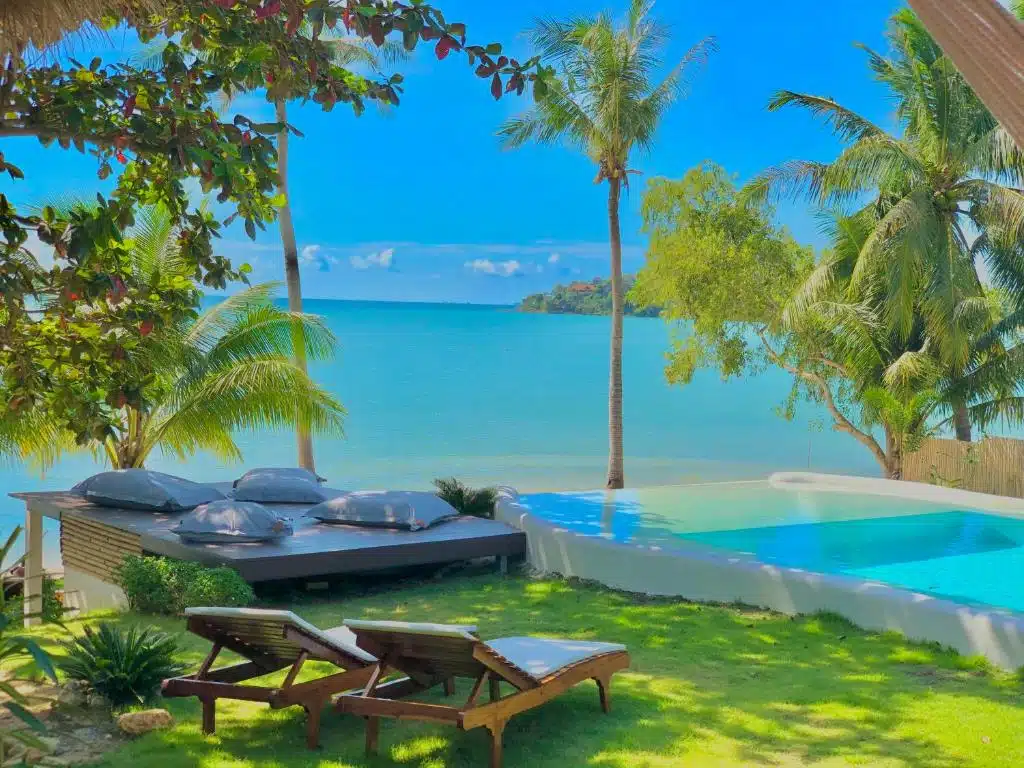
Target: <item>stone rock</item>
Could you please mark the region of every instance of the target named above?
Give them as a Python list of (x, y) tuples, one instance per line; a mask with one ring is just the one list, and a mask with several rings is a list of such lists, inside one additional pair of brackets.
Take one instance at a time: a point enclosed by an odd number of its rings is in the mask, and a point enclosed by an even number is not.
[(120, 730), (128, 735), (137, 736), (151, 731), (171, 727), (174, 722), (173, 718), (167, 710), (161, 709), (153, 709), (137, 712), (131, 712), (120, 715), (117, 719), (117, 724)]
[(89, 689), (86, 683), (79, 681), (68, 681), (61, 689), (56, 700), (56, 705), (60, 708), (80, 708), (86, 706), (89, 696)]

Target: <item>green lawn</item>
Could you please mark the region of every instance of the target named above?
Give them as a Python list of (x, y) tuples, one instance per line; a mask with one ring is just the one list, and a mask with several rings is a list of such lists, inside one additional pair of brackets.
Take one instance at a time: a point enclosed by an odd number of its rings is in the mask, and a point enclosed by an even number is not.
[[(633, 667), (613, 683), (611, 715), (600, 714), (595, 686), (589, 681), (563, 697), (513, 720), (504, 734), (508, 768), (712, 766), (911, 766), (927, 768), (1024, 765), (1021, 686), (1016, 677), (930, 646), (911, 644), (896, 636), (865, 633), (831, 616), (797, 619), (756, 611), (664, 601), (646, 601), (584, 585), (486, 574), (377, 588), (373, 593), (289, 606), (322, 627), (337, 625), (343, 617), (476, 623), (485, 639), (527, 633), (626, 642), (633, 656)], [(219, 705), (217, 736), (206, 738), (199, 731), (199, 707), (191, 701), (173, 700), (167, 704), (179, 722), (172, 731), (146, 736), (113, 754), (106, 764), (118, 768), (163, 768), (167, 766), (355, 766), (476, 767), (486, 765), (486, 731), (463, 733), (439, 726), (383, 721), (380, 756), (368, 761), (362, 754), (363, 721), (325, 714), (322, 752), (306, 753), (301, 709), (272, 712), (264, 706), (225, 702)], [(184, 622), (123, 615), (119, 623), (144, 622), (180, 633)], [(198, 662), (207, 645), (182, 633), (181, 642), (189, 661)]]

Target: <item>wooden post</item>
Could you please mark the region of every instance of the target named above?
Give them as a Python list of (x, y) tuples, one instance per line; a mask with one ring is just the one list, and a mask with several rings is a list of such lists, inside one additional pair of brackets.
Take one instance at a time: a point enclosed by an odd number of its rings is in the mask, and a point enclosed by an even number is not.
[(23, 585), (24, 595), (24, 627), (42, 624), (43, 596), (43, 515), (26, 506), (24, 539), (25, 538), (26, 555), (24, 563), (25, 577)]

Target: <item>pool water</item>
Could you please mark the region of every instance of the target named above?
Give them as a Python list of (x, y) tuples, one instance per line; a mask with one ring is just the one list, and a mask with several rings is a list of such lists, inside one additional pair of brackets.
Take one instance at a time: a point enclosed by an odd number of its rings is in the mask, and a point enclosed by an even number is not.
[(959, 601), (1024, 611), (1024, 518), (945, 508), (933, 503), (863, 494), (780, 490), (763, 483), (732, 483), (715, 485), (587, 493), (529, 494), (520, 499), (528, 509), (556, 524), (589, 535), (661, 549), (704, 547), (751, 556), (761, 562), (818, 572), (855, 576)]

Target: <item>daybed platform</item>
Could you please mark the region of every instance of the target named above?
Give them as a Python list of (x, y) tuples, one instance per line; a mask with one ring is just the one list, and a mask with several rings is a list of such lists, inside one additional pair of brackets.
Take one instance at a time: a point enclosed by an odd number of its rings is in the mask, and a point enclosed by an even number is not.
[[(114, 583), (113, 573), (127, 554), (155, 554), (217, 566), (229, 566), (250, 582), (318, 577), (495, 556), (503, 559), (525, 555), (526, 535), (503, 522), (463, 516), (416, 532), (322, 524), (303, 515), (312, 505), (264, 505), (292, 519), (295, 534), (275, 543), (251, 544), (185, 544), (170, 530), (185, 513), (163, 514), (97, 506), (70, 492), (11, 493), (26, 504), (26, 538), (29, 553), (42, 552), (41, 517), (61, 520), (61, 548), (67, 581), (76, 581), (81, 592), (87, 584), (102, 589)], [(41, 591), (41, 562), (30, 556), (26, 563), (26, 587), (31, 594), (37, 580)], [(104, 602), (117, 604), (119, 595), (112, 593), (110, 600), (90, 599), (87, 609), (107, 607)], [(231, 484), (217, 484), (223, 490)]]

